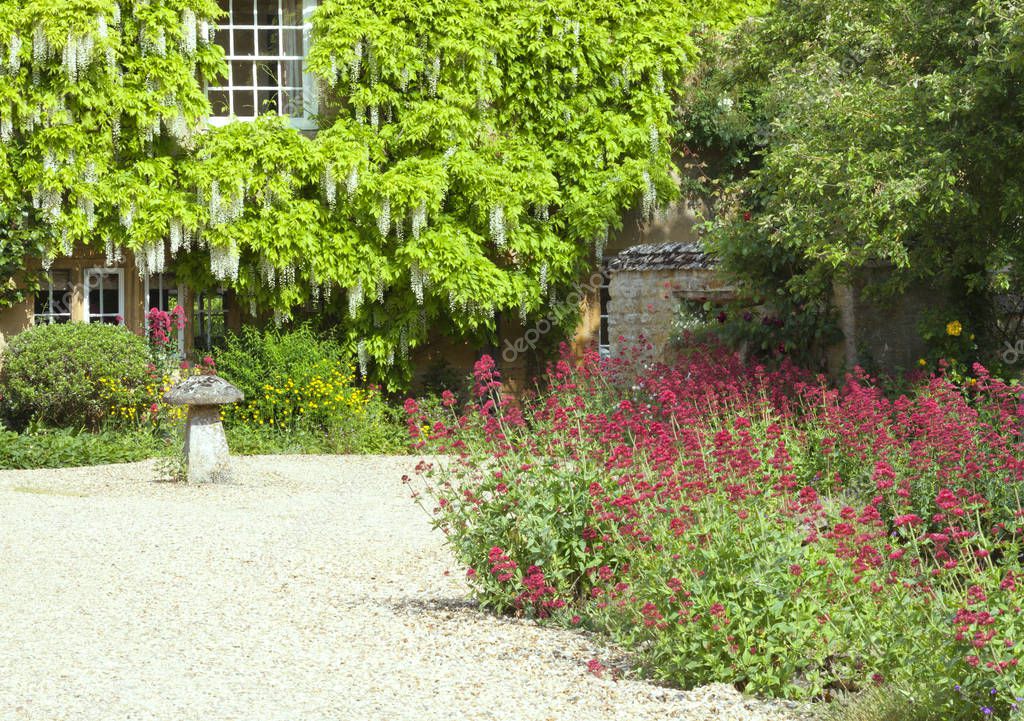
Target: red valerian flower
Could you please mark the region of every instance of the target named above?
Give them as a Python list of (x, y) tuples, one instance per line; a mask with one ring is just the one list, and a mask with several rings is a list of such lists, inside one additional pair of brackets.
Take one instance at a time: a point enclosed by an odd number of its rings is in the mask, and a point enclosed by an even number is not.
[(898, 527), (903, 526), (914, 526), (919, 525), (923, 522), (921, 518), (915, 514), (906, 514), (904, 515), (896, 516), (893, 520), (894, 525)]

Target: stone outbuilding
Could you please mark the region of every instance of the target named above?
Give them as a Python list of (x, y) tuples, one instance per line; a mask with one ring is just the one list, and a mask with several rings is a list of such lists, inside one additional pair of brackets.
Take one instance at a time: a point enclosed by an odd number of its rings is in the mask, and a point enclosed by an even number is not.
[(711, 302), (714, 306), (735, 298), (735, 290), (715, 269), (714, 259), (706, 253), (698, 242), (671, 242), (667, 243), (637, 245), (622, 251), (608, 262), (608, 332), (611, 356), (621, 355), (638, 346), (649, 345), (647, 360), (667, 360), (677, 321), (684, 301)]

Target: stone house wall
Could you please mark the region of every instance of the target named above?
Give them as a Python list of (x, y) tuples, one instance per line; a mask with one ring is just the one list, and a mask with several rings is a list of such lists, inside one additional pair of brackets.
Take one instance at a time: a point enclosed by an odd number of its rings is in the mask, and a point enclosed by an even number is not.
[(884, 282), (890, 270), (882, 269), (866, 269), (852, 284), (835, 284), (833, 291), (833, 299), (837, 309), (843, 341), (830, 352), (829, 364), (831, 374), (837, 375), (858, 365), (877, 370), (896, 372), (916, 367), (918, 360), (926, 354), (927, 346), (922, 337), (920, 325), (931, 310), (944, 304), (946, 289), (919, 282), (912, 284), (896, 297), (877, 298), (864, 291), (867, 286)]

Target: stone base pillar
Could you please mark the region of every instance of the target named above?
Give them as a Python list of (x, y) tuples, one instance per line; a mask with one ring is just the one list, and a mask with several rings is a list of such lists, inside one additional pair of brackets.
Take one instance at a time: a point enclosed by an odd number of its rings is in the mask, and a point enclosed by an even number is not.
[(231, 480), (231, 472), (228, 446), (220, 416), (220, 406), (190, 406), (186, 423), (185, 440), (185, 454), (187, 465), (187, 481), (197, 483), (223, 482)]

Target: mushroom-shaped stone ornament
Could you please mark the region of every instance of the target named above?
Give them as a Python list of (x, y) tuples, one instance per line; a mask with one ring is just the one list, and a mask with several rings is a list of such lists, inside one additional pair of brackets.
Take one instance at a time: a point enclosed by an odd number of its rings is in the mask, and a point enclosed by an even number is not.
[(229, 450), (220, 415), (222, 405), (236, 403), (244, 399), (242, 392), (224, 379), (210, 374), (189, 377), (166, 392), (162, 399), (171, 405), (188, 407), (184, 449), (187, 466), (187, 478), (189, 482), (217, 482), (230, 480)]

